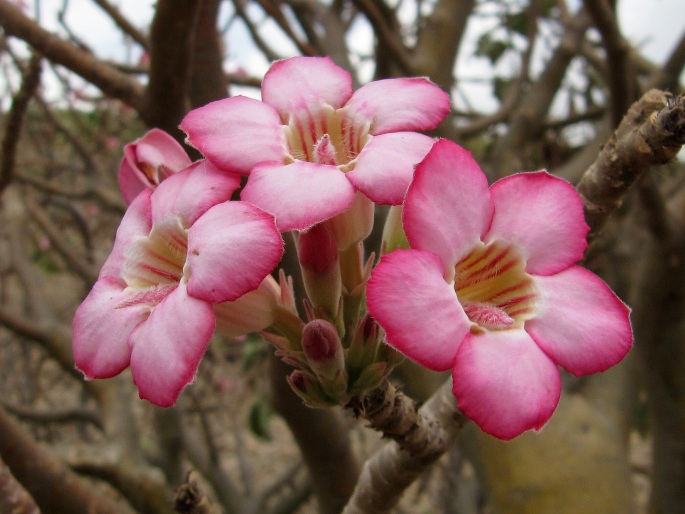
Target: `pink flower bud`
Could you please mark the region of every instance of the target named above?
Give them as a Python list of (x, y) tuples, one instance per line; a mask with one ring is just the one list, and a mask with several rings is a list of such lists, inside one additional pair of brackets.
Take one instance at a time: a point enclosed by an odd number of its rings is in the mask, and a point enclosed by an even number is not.
[(302, 348), (311, 370), (319, 381), (324, 391), (333, 398), (340, 399), (344, 396), (347, 386), (347, 377), (343, 347), (335, 327), (327, 321), (316, 319), (304, 326), (302, 338)]
[(337, 244), (329, 228), (323, 224), (318, 224), (300, 234), (298, 241), (298, 252), (305, 288), (310, 301), (314, 307), (323, 308), (332, 319), (336, 316), (340, 302), (341, 288), (341, 278)]

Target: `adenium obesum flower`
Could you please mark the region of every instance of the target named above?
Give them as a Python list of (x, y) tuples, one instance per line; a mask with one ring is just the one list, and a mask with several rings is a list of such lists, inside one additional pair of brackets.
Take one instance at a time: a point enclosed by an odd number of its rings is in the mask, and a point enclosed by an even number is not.
[(141, 397), (161, 406), (173, 405), (184, 386), (192, 381), (202, 356), (215, 329), (216, 316), (227, 317), (222, 308), (214, 309), (234, 301), (239, 304), (245, 296), (268, 295), (269, 281), (265, 279), (279, 261), (283, 251), (283, 243), (272, 216), (247, 203), (227, 201), (239, 186), (239, 177), (222, 172), (202, 161), (167, 178), (154, 190), (145, 188), (130, 205), (120, 224), (112, 252), (104, 265), (92, 290), (77, 310), (73, 322), (73, 350), (76, 366), (89, 378), (106, 378), (116, 375), (129, 366)]
[(181, 145), (170, 135), (162, 130), (154, 128), (140, 138), (124, 146), (124, 156), (121, 163), (118, 177), (120, 189), (125, 202), (129, 205), (141, 191), (148, 188), (154, 189), (167, 177), (190, 166), (191, 160)]
[(403, 224), (411, 249), (393, 251), (382, 258), (367, 286), (367, 308), (386, 331), (387, 342), (405, 355), (434, 371), (453, 370), (453, 389), (459, 408), (485, 431), (501, 439), (511, 439), (528, 429), (540, 429), (554, 412), (561, 393), (559, 365), (577, 376), (602, 371), (622, 360), (633, 344), (628, 309), (601, 279), (575, 264), (584, 256), (588, 227), (584, 220), (582, 201), (571, 185), (544, 172), (516, 174), (498, 181), (489, 188), (485, 176), (469, 153), (451, 141), (440, 140), (418, 166), (404, 203)]
[(303, 230), (343, 212), (352, 205), (357, 190), (376, 203), (400, 205), (411, 179), (414, 165), (423, 158), (434, 142), (432, 138), (412, 131), (434, 129), (448, 112), (450, 103), (448, 95), (424, 77), (380, 80), (365, 85), (353, 93), (351, 75), (327, 58), (313, 57), (296, 57), (274, 63), (264, 77), (262, 85), (262, 101), (239, 96), (217, 101), (190, 112), (181, 123), (190, 143), (222, 170), (250, 175), (240, 198), (274, 214), (280, 230)]

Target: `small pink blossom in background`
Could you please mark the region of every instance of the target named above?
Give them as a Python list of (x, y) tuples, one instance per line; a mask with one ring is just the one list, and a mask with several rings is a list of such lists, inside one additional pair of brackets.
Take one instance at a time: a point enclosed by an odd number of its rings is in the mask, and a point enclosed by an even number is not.
[(120, 165), (119, 178), (119, 184), (122, 195), (127, 204), (131, 203), (142, 190), (150, 188), (154, 189), (167, 177), (190, 166), (192, 162), (183, 148), (172, 136), (165, 132), (156, 128), (149, 131), (142, 137), (124, 147), (124, 156)]
[(351, 74), (334, 64), (330, 58), (296, 57), (274, 63), (265, 76), (262, 85), (262, 102), (241, 96), (216, 101), (190, 112), (181, 123), (189, 142), (220, 169), (250, 176), (240, 198), (274, 214), (280, 230), (303, 230), (343, 212), (351, 206), (358, 190), (375, 203), (400, 204), (411, 180), (414, 165), (420, 161), (433, 144), (433, 139), (413, 131), (434, 129), (450, 110), (449, 96), (426, 78), (387, 79), (369, 83), (353, 93)]
[[(192, 381), (216, 324), (215, 306), (239, 302), (253, 291), (272, 288), (264, 284), (283, 253), (283, 243), (272, 216), (247, 203), (227, 201), (239, 186), (239, 176), (224, 173), (201, 161), (163, 181), (155, 190), (145, 189), (133, 200), (120, 224), (112, 253), (105, 263), (93, 288), (76, 312), (73, 323), (73, 350), (76, 366), (89, 378), (106, 378), (116, 375), (129, 366), (141, 397), (161, 406), (173, 405), (183, 388)], [(242, 321), (246, 327), (249, 318), (244, 317)]]
[(543, 172), (517, 174), (500, 180), (488, 188), (487, 179), (469, 153), (449, 140), (438, 141), (417, 168), (404, 203), (403, 224), (411, 249), (395, 251), (384, 256), (372, 274), (367, 289), (367, 307), (386, 332), (387, 343), (417, 362), (435, 371), (453, 370), (453, 390), (460, 409), (486, 432), (502, 439), (510, 439), (529, 429), (540, 429), (554, 413), (561, 391), (559, 365), (577, 376), (602, 371), (619, 362), (633, 345), (628, 309), (599, 277), (576, 265), (586, 250), (587, 229), (581, 200), (571, 184)]

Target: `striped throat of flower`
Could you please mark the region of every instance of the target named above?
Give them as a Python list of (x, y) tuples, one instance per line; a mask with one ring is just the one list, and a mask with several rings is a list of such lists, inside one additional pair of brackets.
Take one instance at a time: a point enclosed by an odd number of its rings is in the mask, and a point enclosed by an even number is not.
[(522, 328), (526, 320), (532, 319), (536, 314), (539, 296), (533, 278), (525, 272), (525, 261), (515, 245), (499, 241), (494, 241), (488, 244), (480, 243), (455, 265), (455, 277), (454, 288), (458, 298), (466, 314), (472, 323), (471, 333)]
[(175, 222), (153, 227), (149, 235), (138, 239), (125, 250), (121, 276), (127, 285), (122, 294), (122, 300), (117, 304), (117, 308), (143, 304), (153, 307), (160, 303), (169, 293), (175, 289), (183, 278), (187, 252), (187, 230), (182, 227), (179, 220)]
[(344, 108), (335, 110), (330, 106), (324, 106), (319, 112), (312, 112), (298, 113), (291, 116), (288, 125), (284, 126), (285, 139), (289, 153), (286, 161), (291, 162), (297, 160), (336, 166), (343, 172), (351, 171), (355, 166), (357, 156), (372, 136), (369, 134), (370, 122), (363, 118), (354, 119)]

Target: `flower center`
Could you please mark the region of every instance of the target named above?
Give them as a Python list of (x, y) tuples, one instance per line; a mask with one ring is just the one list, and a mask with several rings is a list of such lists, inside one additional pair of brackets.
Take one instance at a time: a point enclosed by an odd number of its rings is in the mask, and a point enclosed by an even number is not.
[(480, 243), (455, 266), (455, 292), (466, 314), (474, 324), (471, 331), (490, 330), (502, 330), (522, 327), (525, 321), (534, 317), (536, 312), (536, 301), (538, 297), (532, 277), (525, 272), (525, 262), (514, 245), (495, 241), (488, 244)]
[(187, 232), (179, 223), (161, 227), (154, 227), (148, 236), (135, 241), (125, 252), (125, 261), (122, 267), (122, 277), (128, 286), (124, 292), (126, 299), (119, 303), (117, 307), (124, 307), (143, 303), (154, 307), (160, 302), (172, 291), (176, 288), (182, 277), (187, 254)]
[(285, 135), (290, 155), (293, 160), (306, 161), (321, 164), (338, 166), (343, 172), (351, 171), (354, 167), (356, 158), (369, 139), (369, 132), (370, 124), (365, 120), (356, 120), (349, 116), (345, 109), (336, 110), (329, 106), (325, 106), (320, 112), (298, 114), (291, 116), (289, 123), (285, 128)]

